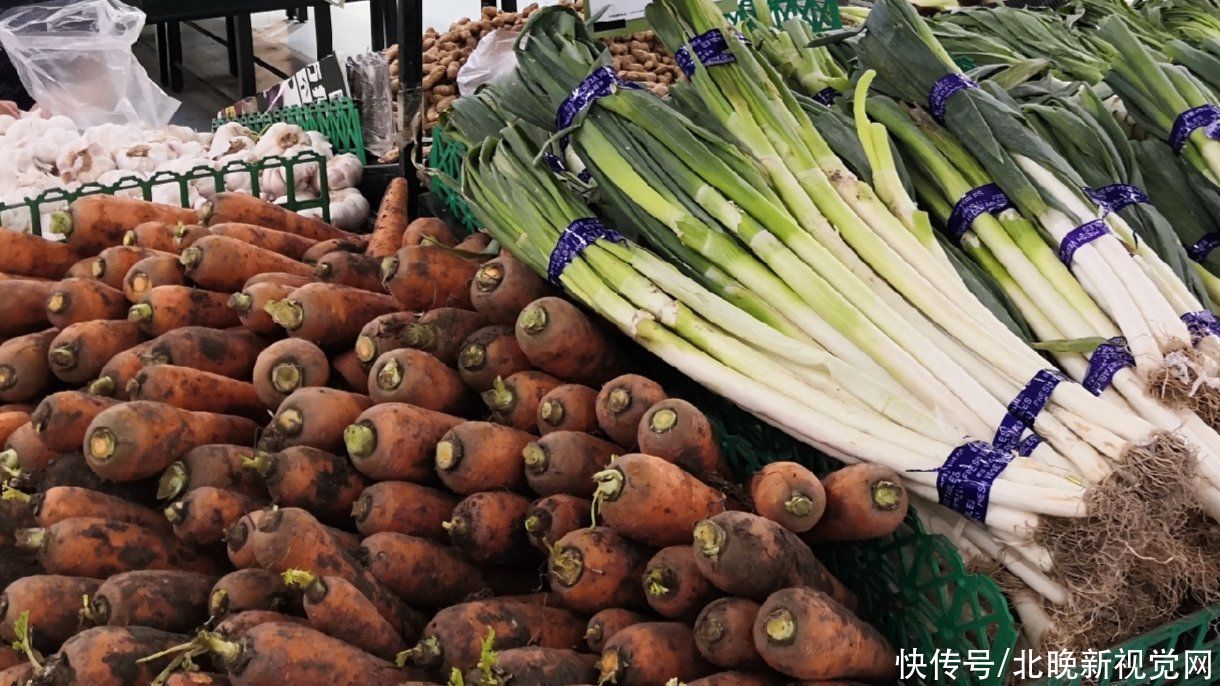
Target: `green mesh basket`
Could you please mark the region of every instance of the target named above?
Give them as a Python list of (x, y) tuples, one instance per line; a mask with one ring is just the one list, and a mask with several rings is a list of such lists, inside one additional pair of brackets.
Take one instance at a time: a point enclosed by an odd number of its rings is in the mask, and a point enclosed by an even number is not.
[[(842, 19), (837, 0), (769, 0), (768, 4), (771, 10), (772, 20), (777, 26), (794, 17), (801, 17), (810, 23), (816, 33), (843, 28)], [(739, 0), (737, 10), (729, 15), (735, 23), (756, 14), (758, 3), (754, 0)]]
[(237, 122), (256, 132), (261, 132), (274, 123), (285, 123), (294, 124), (307, 130), (321, 133), (329, 139), (336, 153), (350, 153), (356, 155), (363, 165), (366, 160), (360, 111), (352, 98), (343, 97), (288, 107), (270, 112), (240, 115), (233, 118), (215, 118), (212, 123), (212, 131), (226, 123)]
[(431, 175), (430, 188), (453, 217), (468, 233), (478, 231), (479, 225), (472, 211), (462, 195), (458, 186), (467, 149), (465, 145), (446, 136), (442, 128), (438, 126), (432, 130), (432, 142), (427, 161), (428, 167), (437, 173)]

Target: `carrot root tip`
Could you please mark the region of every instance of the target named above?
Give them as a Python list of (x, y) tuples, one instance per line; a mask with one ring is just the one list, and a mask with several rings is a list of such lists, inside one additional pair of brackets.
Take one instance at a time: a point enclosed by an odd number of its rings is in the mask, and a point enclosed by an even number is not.
[(151, 305), (147, 303), (139, 303), (131, 306), (128, 315), (128, 320), (135, 322), (146, 322), (152, 319), (153, 309)]
[(184, 491), (187, 481), (186, 465), (180, 461), (176, 461), (168, 467), (159, 480), (156, 495), (157, 500), (172, 500), (176, 498)]
[(51, 351), (49, 357), (49, 361), (55, 366), (60, 369), (67, 370), (73, 369), (77, 363), (77, 356), (75, 350), (70, 347), (61, 347)]
[(0, 390), (7, 390), (17, 383), (18, 376), (16, 371), (11, 365), (0, 365)]
[(436, 465), (438, 469), (447, 471), (455, 468), (461, 460), (463, 453), (461, 444), (453, 440), (443, 440), (437, 444), (436, 453)]
[(887, 480), (883, 480), (875, 483), (872, 487), (872, 501), (877, 508), (883, 511), (892, 511), (898, 507), (900, 502), (903, 491), (902, 487), (895, 483)]
[(90, 394), (99, 396), (108, 397), (112, 396), (115, 390), (115, 379), (105, 376), (97, 379), (90, 383), (87, 390)]
[(377, 355), (377, 347), (375, 342), (372, 338), (362, 335), (358, 337), (354, 347), (357, 359), (363, 363), (367, 364), (373, 361)]
[(290, 331), (298, 330), (304, 322), (304, 314), (303, 307), (298, 303), (288, 300), (267, 302), (264, 309), (272, 318), (275, 323)]
[(625, 478), (622, 472), (616, 469), (607, 469), (594, 474), (592, 478), (598, 484), (595, 491), (595, 498), (601, 501), (615, 501), (621, 494)]
[(378, 371), (376, 375), (376, 383), (381, 390), (391, 391), (398, 388), (401, 384), (403, 380), (402, 367), (397, 359), (391, 358)]
[(649, 425), (650, 429), (655, 433), (664, 433), (670, 430), (676, 426), (678, 418), (676, 412), (671, 409), (666, 408), (655, 412), (650, 420)]
[(300, 388), (303, 378), (304, 370), (296, 364), (286, 362), (275, 365), (272, 369), (270, 376), (273, 387), (279, 392), (287, 394), (292, 392)]
[(563, 549), (552, 554), (550, 565), (550, 574), (564, 586), (571, 587), (579, 581), (583, 573), (583, 561), (579, 551), (572, 549)]
[(229, 595), (227, 590), (222, 588), (217, 590), (212, 593), (209, 599), (209, 611), (212, 617), (222, 617), (228, 613)]
[(96, 460), (103, 461), (110, 459), (113, 455), (117, 447), (117, 439), (111, 430), (105, 427), (99, 427), (92, 432), (89, 438), (88, 445), (90, 456)]
[(46, 307), (49, 312), (56, 314), (64, 312), (68, 306), (70, 298), (68, 294), (61, 291), (56, 291), (49, 298)]
[(697, 623), (694, 629), (695, 636), (702, 641), (706, 643), (714, 643), (720, 640), (723, 636), (725, 632), (725, 627), (721, 621), (713, 617), (707, 617), (702, 621)]
[(372, 427), (362, 424), (352, 424), (344, 429), (344, 442), (349, 454), (356, 458), (366, 458), (373, 453), (377, 445), (377, 433)]
[(15, 542), (18, 547), (30, 550), (40, 550), (44, 546), (46, 539), (46, 530), (42, 528), (26, 528), (15, 531)]
[(502, 265), (493, 262), (483, 265), (476, 273), (474, 283), (479, 290), (484, 293), (489, 293), (495, 290), (502, 284), (504, 277), (504, 270)]
[(705, 556), (711, 558), (717, 557), (722, 550), (726, 539), (725, 531), (719, 525), (709, 520), (703, 520), (695, 524), (693, 532), (693, 537), (696, 551)]
[(812, 500), (803, 494), (795, 493), (784, 504), (784, 510), (789, 514), (795, 517), (808, 517), (813, 513), (814, 507)]
[(471, 370), (480, 370), (486, 364), (487, 352), (484, 346), (477, 344), (472, 344), (463, 350), (459, 357), (459, 364), (462, 369)]
[(562, 402), (555, 400), (548, 400), (541, 405), (540, 414), (542, 420), (553, 426), (557, 426), (563, 422), (565, 411)]
[(611, 413), (617, 415), (622, 413), (631, 407), (633, 398), (629, 389), (621, 387), (613, 389), (607, 398), (607, 407)]
[[(203, 254), (201, 249), (194, 246), (184, 249), (179, 258), (179, 262), (188, 270), (193, 269), (202, 262)], [(185, 228), (179, 230), (185, 234)], [(181, 232), (177, 238), (182, 238)]]
[(549, 318), (546, 309), (541, 305), (535, 304), (531, 304), (524, 309), (519, 316), (517, 324), (522, 330), (531, 335), (536, 335), (540, 333), (547, 327)]
[(73, 222), (71, 214), (65, 211), (58, 211), (51, 214), (49, 224), (49, 231), (54, 234), (61, 235), (66, 237), (71, 235), (73, 231)]
[(227, 304), (232, 309), (240, 313), (244, 314), (249, 312), (253, 304), (253, 297), (245, 293), (234, 293), (229, 299)]
[(303, 427), (304, 419), (302, 412), (297, 408), (288, 408), (278, 414), (276, 421), (276, 425), (283, 434), (287, 436), (294, 436), (299, 435)]
[(797, 627), (794, 617), (787, 609), (779, 608), (770, 614), (767, 618), (764, 625), (764, 631), (771, 642), (779, 644), (789, 644), (793, 642), (797, 631)]

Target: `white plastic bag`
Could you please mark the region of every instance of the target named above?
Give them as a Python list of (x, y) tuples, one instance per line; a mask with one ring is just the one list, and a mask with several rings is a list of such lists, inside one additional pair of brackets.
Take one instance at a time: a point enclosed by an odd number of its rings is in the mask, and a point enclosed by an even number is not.
[(181, 104), (167, 95), (152, 81), (132, 53), (132, 46), (138, 38), (145, 22), (144, 12), (116, 0), (47, 0), (43, 3), (13, 9), (0, 16), (0, 42), (12, 61), (26, 89), (43, 109), (71, 118), (81, 129), (108, 123), (162, 128)]
[(512, 71), (516, 66), (517, 60), (514, 48), (519, 32), (501, 28), (493, 31), (482, 38), (469, 58), (459, 71), (457, 78), (458, 93), (463, 96), (471, 95), (481, 86), (494, 80), (500, 76)]

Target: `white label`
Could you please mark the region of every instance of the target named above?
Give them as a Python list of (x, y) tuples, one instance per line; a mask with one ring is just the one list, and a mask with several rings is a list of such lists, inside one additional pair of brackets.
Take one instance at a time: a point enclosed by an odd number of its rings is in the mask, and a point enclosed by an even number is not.
[(589, 8), (587, 16), (595, 16), (605, 8), (604, 12), (598, 18), (598, 23), (616, 21), (630, 21), (644, 18), (646, 8), (651, 0), (587, 0), (585, 5)]

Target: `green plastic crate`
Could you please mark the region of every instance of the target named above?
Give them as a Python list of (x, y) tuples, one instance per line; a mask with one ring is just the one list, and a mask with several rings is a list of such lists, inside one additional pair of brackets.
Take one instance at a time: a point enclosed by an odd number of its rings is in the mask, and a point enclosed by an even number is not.
[[(801, 17), (813, 26), (815, 33), (843, 28), (841, 16), (837, 0), (769, 0), (773, 22), (778, 26), (795, 17)], [(739, 0), (737, 10), (729, 15), (735, 23), (756, 14), (756, 0)]]
[(428, 167), (438, 173), (431, 174), (430, 187), (456, 221), (460, 223), (467, 233), (478, 231), (479, 224), (468, 204), (462, 196), (459, 187), (462, 167), (467, 151), (465, 145), (446, 136), (441, 127), (437, 126), (432, 130), (432, 140), (427, 162)]
[(352, 98), (343, 97), (288, 107), (270, 112), (240, 115), (233, 118), (218, 117), (212, 121), (212, 131), (226, 123), (237, 122), (256, 132), (261, 132), (274, 123), (290, 123), (311, 131), (322, 133), (329, 139), (336, 153), (350, 153), (356, 155), (363, 165), (366, 159), (360, 111)]

